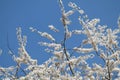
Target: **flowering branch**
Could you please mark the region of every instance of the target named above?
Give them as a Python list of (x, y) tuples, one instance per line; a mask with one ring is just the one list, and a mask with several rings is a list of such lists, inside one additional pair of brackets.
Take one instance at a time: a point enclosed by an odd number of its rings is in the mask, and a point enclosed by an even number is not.
[[(68, 26), (67, 19), (68, 19), (66, 15), (65, 17), (65, 12), (64, 7), (62, 1), (63, 0), (59, 0), (60, 5), (62, 14), (62, 22), (65, 30), (64, 31), (64, 35), (63, 46), (64, 50), (63, 48), (64, 52), (64, 53), (68, 62), (69, 60), (70, 62), (69, 57), (66, 50), (66, 46), (67, 34), (68, 30), (67, 29), (67, 24)], [(74, 72), (70, 63), (68, 63), (68, 65), (73, 76), (75, 76)]]
[[(16, 60), (14, 59), (14, 60), (16, 63), (17, 67), (15, 75), (16, 78), (18, 78), (17, 73), (18, 75), (18, 71), (19, 69), (25, 74), (23, 75), (27, 75), (27, 73), (25, 72), (26, 71), (22, 69), (22, 68)], [(7, 46), (10, 52), (9, 53), (13, 59), (14, 58), (15, 58), (15, 54), (13, 50), (11, 49), (9, 44), (8, 33), (7, 34)]]

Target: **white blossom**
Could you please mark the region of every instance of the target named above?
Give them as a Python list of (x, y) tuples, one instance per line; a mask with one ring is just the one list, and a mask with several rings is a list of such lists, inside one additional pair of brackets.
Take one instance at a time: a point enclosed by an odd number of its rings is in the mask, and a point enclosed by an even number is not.
[(38, 31), (38, 34), (42, 35), (41, 36), (46, 38), (52, 41), (56, 41), (55, 40), (52, 36), (53, 35), (51, 35), (46, 32), (42, 32)]
[(100, 20), (101, 19), (91, 19), (93, 20), (89, 21), (87, 25), (88, 25), (88, 27), (92, 28), (96, 26), (98, 22), (99, 24)]
[(69, 2), (68, 6), (69, 6), (74, 9), (78, 11), (81, 15), (84, 14), (84, 10), (80, 9), (80, 7), (78, 7), (75, 3)]
[(33, 32), (38, 32), (36, 33), (40, 34), (40, 36), (44, 37), (52, 41), (56, 41), (55, 40), (52, 35), (48, 34), (50, 33), (44, 32), (38, 31), (38, 30), (32, 27), (28, 28)]
[(61, 19), (62, 22), (65, 28), (66, 28), (67, 25), (70, 25), (71, 22), (69, 18), (68, 19), (68, 15), (67, 17), (65, 13), (63, 13), (63, 17)]
[(74, 10), (70, 10), (63, 15), (68, 16), (69, 16), (73, 14), (74, 12)]
[(73, 7), (71, 8), (76, 8), (77, 6), (75, 3), (69, 2), (68, 6)]
[(82, 34), (82, 30), (74, 30), (73, 29), (72, 34)]
[(50, 25), (47, 27), (51, 28), (49, 29), (55, 32), (59, 32), (60, 31), (53, 26), (54, 25)]
[(70, 38), (72, 36), (72, 32), (70, 31), (66, 31), (66, 39)]
[(32, 27), (29, 27), (29, 29), (33, 32), (37, 31), (38, 30)]
[(82, 10), (78, 10), (78, 11), (80, 14), (84, 14), (84, 10), (80, 9)]
[(115, 71), (119, 72), (120, 70), (120, 68), (116, 67), (112, 70)]
[(47, 46), (55, 49), (56, 50), (58, 50), (62, 47), (61, 44), (51, 43), (41, 42), (37, 43), (43, 46)]
[(79, 53), (88, 53), (94, 51), (94, 49), (92, 48), (79, 48), (75, 47), (72, 49)]
[(63, 51), (54, 51), (53, 53), (56, 57), (61, 58), (62, 58), (63, 54)]

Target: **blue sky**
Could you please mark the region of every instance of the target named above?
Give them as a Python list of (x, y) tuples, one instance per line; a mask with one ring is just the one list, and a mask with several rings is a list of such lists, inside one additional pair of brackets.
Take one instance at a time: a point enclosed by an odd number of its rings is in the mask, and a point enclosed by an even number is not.
[[(3, 49), (3, 52), (0, 57), (0, 66), (6, 67), (7, 66), (13, 65), (14, 63), (11, 57), (8, 53), (7, 42), (7, 32), (8, 34), (10, 47), (15, 53), (17, 56), (17, 51), (18, 47), (16, 35), (16, 28), (18, 27), (22, 27), (22, 31), (24, 35), (27, 35), (28, 39), (27, 45), (27, 49), (28, 53), (33, 57), (31, 58), (36, 58), (40, 64), (42, 63), (50, 57), (51, 56), (43, 51), (44, 48), (38, 45), (37, 42), (41, 41), (45, 41), (43, 37), (42, 39), (38, 34), (32, 33), (29, 29), (31, 26), (38, 29), (38, 30), (43, 31), (50, 32), (48, 33), (54, 34), (59, 41), (63, 37), (62, 32), (63, 34), (63, 28), (62, 24), (60, 20), (61, 15), (59, 5), (57, 0), (0, 0), (0, 48)], [(120, 0), (64, 0), (63, 2), (65, 6), (65, 9), (68, 10), (70, 9), (67, 5), (69, 1), (75, 2), (78, 6), (84, 10), (89, 17), (90, 19), (95, 18), (99, 18), (101, 19), (101, 23), (99, 24), (106, 24), (110, 27), (113, 28), (117, 28), (117, 19), (120, 14)], [(60, 33), (61, 34), (55, 34), (48, 29), (48, 25), (49, 25), (52, 24), (57, 28), (61, 30)], [(78, 23), (77, 19), (73, 19), (73, 23), (71, 24), (72, 29), (80, 27), (79, 23)], [(74, 14), (71, 18), (76, 17)], [(75, 37), (74, 39), (76, 39)], [(69, 42), (71, 42), (70, 40)]]

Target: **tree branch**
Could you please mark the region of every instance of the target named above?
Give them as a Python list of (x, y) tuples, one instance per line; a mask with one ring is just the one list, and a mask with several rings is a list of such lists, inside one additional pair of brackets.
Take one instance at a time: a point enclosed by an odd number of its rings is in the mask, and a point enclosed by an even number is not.
[[(59, 2), (62, 14), (62, 21), (64, 28), (64, 35), (63, 46), (64, 50), (63, 48), (64, 52), (64, 53), (68, 62), (69, 60), (70, 62), (69, 57), (67, 54), (66, 47), (66, 38), (67, 34), (66, 33), (67, 29), (67, 25), (65, 21), (66, 17), (64, 15), (65, 12), (64, 7), (62, 1), (63, 0), (59, 0)], [(74, 72), (70, 63), (68, 63), (68, 65), (73, 76), (75, 76)]]
[[(14, 60), (16, 63), (17, 67), (18, 66), (16, 70), (15, 76), (17, 77), (19, 76), (17, 76), (19, 68), (26, 76), (28, 74), (23, 70), (25, 69), (21, 69), (23, 68), (16, 62), (16, 60)], [(7, 34), (7, 46), (10, 52), (11, 52), (10, 56), (11, 54), (11, 57), (15, 56), (15, 54), (13, 50), (11, 49), (9, 44), (8, 33)]]

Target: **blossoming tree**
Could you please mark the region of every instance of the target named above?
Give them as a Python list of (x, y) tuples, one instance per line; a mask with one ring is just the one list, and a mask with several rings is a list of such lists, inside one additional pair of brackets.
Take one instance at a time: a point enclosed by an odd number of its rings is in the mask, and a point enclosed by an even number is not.
[[(22, 35), (21, 27), (17, 28), (17, 37), (19, 45), (18, 51), (19, 55), (20, 56), (16, 56), (12, 50), (10, 48), (8, 44), (9, 52), (9, 53), (13, 58), (16, 63), (16, 66), (11, 66), (7, 68), (1, 67), (0, 68), (0, 77), (4, 80), (110, 80), (114, 79), (116, 80), (120, 80), (120, 50), (119, 43), (120, 23), (120, 16), (118, 19), (118, 29), (113, 30), (109, 28), (105, 25), (99, 25), (100, 19), (95, 18), (93, 19), (89, 19), (85, 12), (79, 7), (74, 3), (70, 2), (68, 6), (72, 8), (70, 9), (72, 10), (66, 11), (62, 2), (62, 0), (59, 0), (59, 3), (61, 11), (62, 17), (61, 16), (61, 21), (63, 25), (64, 31), (64, 38), (60, 41), (56, 41), (56, 39), (50, 34), (46, 32), (42, 32), (37, 30), (36, 28), (30, 27), (30, 31), (38, 33), (41, 36), (49, 40), (49, 42), (46, 42), (42, 41), (37, 43), (41, 45), (46, 47), (45, 49), (46, 53), (49, 53), (54, 54), (47, 61), (40, 65), (38, 64), (36, 59), (32, 59), (28, 52), (26, 50), (26, 45), (27, 37)], [(81, 27), (80, 29), (70, 30), (69, 27), (72, 21), (68, 17), (75, 13), (79, 13), (80, 14), (78, 18)], [(78, 35), (79, 37), (84, 36), (86, 37), (82, 39), (81, 38), (80, 44), (69, 49), (67, 46), (67, 41), (72, 38), (73, 35)], [(49, 29), (59, 34), (59, 30), (52, 25), (48, 25)], [(96, 57), (100, 60), (96, 62), (89, 63), (89, 60), (94, 60), (92, 59)], [(20, 73), (23, 75), (19, 75), (19, 70), (23, 71)], [(25, 67), (20, 67), (25, 64)], [(2, 50), (0, 50), (0, 53), (2, 53)], [(102, 64), (100, 63), (98, 62), (102, 62)]]

